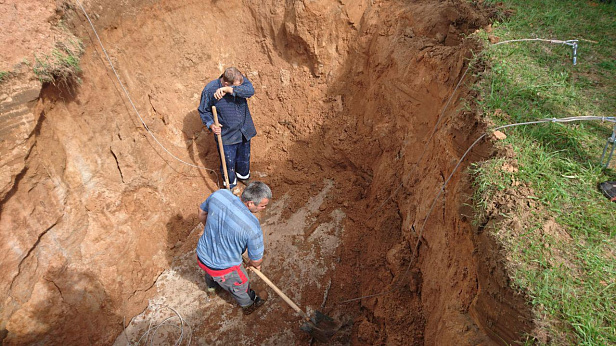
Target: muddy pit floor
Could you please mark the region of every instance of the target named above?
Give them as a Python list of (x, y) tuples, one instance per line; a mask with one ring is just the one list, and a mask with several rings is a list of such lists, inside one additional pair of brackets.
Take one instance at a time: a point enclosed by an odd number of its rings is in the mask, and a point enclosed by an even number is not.
[[(195, 264), (195, 251), (177, 257), (171, 268), (162, 273), (156, 282), (156, 293), (150, 300), (149, 307), (141, 314), (132, 319), (125, 330), (116, 340), (116, 345), (125, 345), (127, 337), (131, 344), (139, 340), (153, 340), (154, 344), (177, 341), (183, 338), (185, 342), (192, 339), (195, 344), (254, 344), (287, 345), (310, 342), (310, 336), (298, 333), (302, 320), (281, 298), (253, 273), (249, 273), (253, 288), (262, 295), (269, 296), (266, 304), (250, 316), (244, 316), (240, 308), (228, 293), (218, 290), (216, 294), (207, 294), (202, 272)], [(341, 220), (346, 216), (341, 209), (331, 210), (331, 222), (320, 224), (308, 236), (306, 232), (327, 195), (332, 193), (332, 181), (325, 181), (325, 187), (302, 207), (285, 220), (280, 218), (288, 195), (276, 199), (261, 218), (266, 250), (262, 271), (297, 304), (307, 301), (306, 295), (323, 297), (321, 306), (299, 306), (311, 316), (314, 309), (329, 313), (327, 297), (336, 263), (336, 251), (341, 242), (341, 236), (344, 231)], [(345, 344), (351, 327), (347, 322), (332, 340), (333, 344)], [(188, 242), (195, 243), (202, 230), (200, 224), (190, 235)], [(344, 323), (344, 317), (333, 313), (335, 317)]]

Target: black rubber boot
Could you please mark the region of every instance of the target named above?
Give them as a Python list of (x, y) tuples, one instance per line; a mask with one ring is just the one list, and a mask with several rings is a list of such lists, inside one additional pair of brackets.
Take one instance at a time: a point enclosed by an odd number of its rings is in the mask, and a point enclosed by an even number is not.
[(265, 300), (261, 299), (258, 295), (255, 295), (255, 297), (253, 301), (253, 304), (247, 307), (241, 309), (243, 309), (244, 316), (245, 315), (250, 315), (265, 303)]

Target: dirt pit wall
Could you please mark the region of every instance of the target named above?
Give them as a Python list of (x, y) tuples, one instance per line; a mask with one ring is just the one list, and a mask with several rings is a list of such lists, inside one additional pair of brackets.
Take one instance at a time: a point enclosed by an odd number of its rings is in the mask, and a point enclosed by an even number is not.
[[(252, 176), (269, 183), (280, 202), (272, 212), (261, 216), (266, 234), (266, 264), (273, 281), (283, 283), (301, 305), (324, 309), (343, 324), (333, 344), (406, 344), (497, 343), (515, 341), (529, 328), (522, 300), (510, 294), (494, 247), (469, 225), (460, 207), (469, 193), (463, 175), (454, 176), (441, 200), (431, 204), (459, 158), (483, 128), (472, 112), (460, 112), (461, 98), (470, 96), (464, 87), (453, 92), (465, 71), (473, 44), (462, 37), (487, 23), (486, 11), (464, 1), (411, 3), (371, 1), (253, 2), (183, 1), (141, 1), (121, 5), (105, 0), (83, 2), (123, 84), (114, 76), (80, 6), (65, 7), (64, 19), (86, 44), (81, 85), (45, 86), (33, 111), (35, 124), (23, 146), (26, 153), (22, 170), (12, 178), (14, 185), (1, 202), (4, 272), (0, 285), (4, 297), (1, 325), (7, 345), (42, 341), (49, 344), (122, 343), (118, 335), (152, 298), (164, 291), (158, 283), (175, 267), (198, 289), (199, 269), (188, 265), (199, 232), (196, 217), (197, 205), (218, 186), (218, 157), (212, 136), (202, 129), (196, 109), (202, 87), (225, 67), (236, 66), (253, 82), (256, 92), (249, 102), (259, 134), (253, 141)], [(219, 314), (194, 325), (194, 337), (205, 342), (295, 343), (308, 340), (283, 305), (262, 314), (263, 328), (249, 332), (232, 312), (234, 305), (204, 298), (189, 309), (195, 319), (216, 304)], [(274, 268), (292, 268), (293, 275)], [(301, 211), (302, 223), (295, 221)]]

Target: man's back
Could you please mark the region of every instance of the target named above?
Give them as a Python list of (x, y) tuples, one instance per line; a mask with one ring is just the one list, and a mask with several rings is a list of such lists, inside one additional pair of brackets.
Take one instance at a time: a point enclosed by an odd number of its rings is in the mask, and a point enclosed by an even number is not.
[(199, 208), (207, 213), (207, 219), (203, 234), (199, 240), (197, 248), (197, 254), (202, 262), (207, 266), (214, 269), (225, 269), (239, 264), (243, 261), (241, 255), (247, 247), (250, 259), (260, 259), (263, 254), (263, 237), (259, 221), (242, 202), (239, 198), (235, 196), (228, 190), (224, 189), (213, 192)]

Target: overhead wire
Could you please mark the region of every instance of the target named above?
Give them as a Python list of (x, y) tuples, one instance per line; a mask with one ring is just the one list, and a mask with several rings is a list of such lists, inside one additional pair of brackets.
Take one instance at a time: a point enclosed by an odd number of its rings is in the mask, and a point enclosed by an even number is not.
[(492, 45), (497, 45), (510, 43), (521, 42), (529, 42), (536, 41), (552, 43), (557, 44), (567, 45), (571, 47), (573, 51), (572, 56), (573, 65), (577, 65), (577, 54), (578, 44), (579, 40), (575, 39), (571, 40), (565, 40), (549, 39), (533, 38), (531, 39), (520, 39), (508, 40), (495, 43)]

